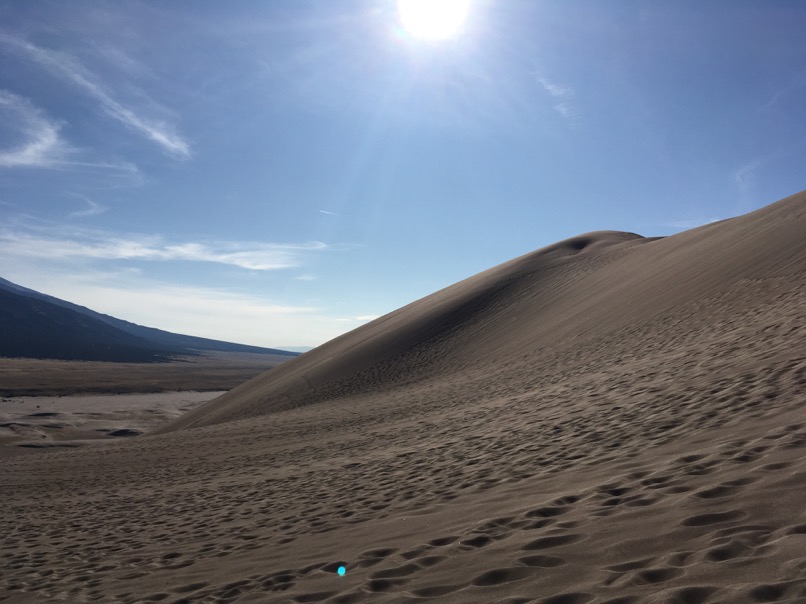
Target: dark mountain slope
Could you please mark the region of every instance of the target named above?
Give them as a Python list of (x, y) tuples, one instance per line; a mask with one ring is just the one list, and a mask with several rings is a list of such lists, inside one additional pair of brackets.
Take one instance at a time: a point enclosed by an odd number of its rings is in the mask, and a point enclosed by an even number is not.
[(166, 360), (171, 356), (183, 353), (180, 349), (158, 345), (124, 332), (94, 318), (46, 301), (0, 289), (0, 356), (124, 362), (152, 362)]
[(0, 289), (50, 303), (79, 313), (105, 323), (130, 335), (147, 340), (153, 347), (184, 350), (187, 354), (190, 350), (202, 350), (226, 352), (246, 352), (250, 353), (283, 355), (291, 357), (297, 356), (298, 353), (275, 349), (233, 343), (174, 333), (154, 328), (143, 326), (94, 311), (88, 308), (41, 293), (18, 285), (4, 279), (0, 278)]

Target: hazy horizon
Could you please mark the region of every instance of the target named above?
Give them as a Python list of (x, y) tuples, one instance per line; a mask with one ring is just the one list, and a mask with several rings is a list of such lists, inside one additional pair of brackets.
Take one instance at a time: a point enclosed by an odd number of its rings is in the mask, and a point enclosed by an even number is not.
[(464, 26), (453, 36), (428, 40), (403, 27), (395, 1), (205, 3), (0, 2), (0, 251), (4, 259), (1, 278), (120, 318), (176, 332), (273, 348), (315, 346), (427, 294), (511, 258), (585, 231), (609, 229), (661, 236), (748, 212), (806, 188), (802, 170), (806, 162), (806, 5), (796, 2), (625, 2), (604, 4), (471, 1)]

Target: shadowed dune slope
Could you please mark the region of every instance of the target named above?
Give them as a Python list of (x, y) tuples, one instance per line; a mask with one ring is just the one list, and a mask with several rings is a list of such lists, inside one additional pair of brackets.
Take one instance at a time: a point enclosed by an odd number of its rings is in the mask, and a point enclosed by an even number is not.
[(444, 383), (447, 376), (476, 375), (482, 373), (499, 382), (507, 379), (507, 371), (529, 362), (544, 366), (563, 350), (604, 341), (686, 306), (691, 311), (675, 318), (677, 330), (709, 329), (697, 307), (715, 296), (738, 292), (742, 284), (763, 280), (768, 290), (784, 287), (801, 274), (806, 263), (806, 193), (802, 192), (749, 214), (705, 226), (665, 238), (644, 238), (636, 234), (610, 231), (593, 232), (556, 243), (493, 268), (401, 308), (242, 385), (166, 427), (167, 431), (244, 419), (361, 394), (398, 390), (416, 384), (419, 389), (431, 379)]

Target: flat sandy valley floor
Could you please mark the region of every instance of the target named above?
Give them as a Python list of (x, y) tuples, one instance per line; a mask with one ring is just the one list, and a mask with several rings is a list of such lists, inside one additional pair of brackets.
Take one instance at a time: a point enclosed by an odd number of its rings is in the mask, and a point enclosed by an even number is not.
[(113, 439), (102, 445), (39, 451), (2, 460), (2, 570), (0, 598), (5, 604), (24, 602), (409, 602), (583, 604), (752, 604), (760, 602), (806, 603), (806, 193), (755, 213), (660, 240), (604, 231), (562, 242), (493, 269), (399, 310), (266, 373), (187, 413), (154, 434)]
[(224, 391), (197, 392), (186, 391), (139, 394), (108, 394), (31, 397), (4, 397), (0, 399), (0, 458), (20, 455), (47, 448), (72, 448), (82, 446), (102, 446), (116, 439), (127, 438), (150, 432), (182, 414), (220, 395)]

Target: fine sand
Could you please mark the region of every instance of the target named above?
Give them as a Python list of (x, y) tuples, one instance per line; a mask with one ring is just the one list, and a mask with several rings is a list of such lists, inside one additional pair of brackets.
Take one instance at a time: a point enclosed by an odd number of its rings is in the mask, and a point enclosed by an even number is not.
[(43, 451), (2, 461), (2, 548), (0, 595), (4, 602), (411, 602), (584, 604), (806, 602), (806, 194), (802, 193), (756, 212), (659, 240), (627, 233), (597, 232), (564, 241), (492, 269), (396, 311), (247, 382), (148, 435), (114, 440), (104, 445)]

